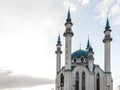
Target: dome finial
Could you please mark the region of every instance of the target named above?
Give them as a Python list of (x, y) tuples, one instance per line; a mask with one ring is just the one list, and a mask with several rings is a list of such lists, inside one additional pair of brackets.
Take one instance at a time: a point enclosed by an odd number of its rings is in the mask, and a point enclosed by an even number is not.
[(105, 29), (109, 29), (110, 28), (109, 23), (109, 18), (108, 17), (109, 13), (107, 13), (107, 18), (106, 25)]

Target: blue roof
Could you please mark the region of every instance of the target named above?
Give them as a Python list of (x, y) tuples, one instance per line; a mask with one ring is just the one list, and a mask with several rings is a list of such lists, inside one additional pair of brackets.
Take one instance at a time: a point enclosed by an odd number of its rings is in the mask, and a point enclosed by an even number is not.
[(93, 52), (93, 48), (91, 47), (89, 47), (89, 52)]
[(84, 50), (80, 50), (82, 49), (78, 50), (72, 53), (72, 58), (80, 58), (82, 56), (85, 58), (89, 57), (88, 56), (88, 52)]

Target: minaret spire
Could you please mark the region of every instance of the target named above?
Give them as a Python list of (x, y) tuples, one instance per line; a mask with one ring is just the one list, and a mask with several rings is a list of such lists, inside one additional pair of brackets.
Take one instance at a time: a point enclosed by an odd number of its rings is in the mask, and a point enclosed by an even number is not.
[(61, 44), (60, 35), (59, 33), (58, 38), (57, 44)]
[(87, 48), (91, 47), (90, 46), (90, 44), (89, 37), (87, 43)]
[(109, 22), (109, 18), (107, 17), (106, 25), (105, 29), (110, 29)]
[[(69, 4), (69, 6), (67, 16), (67, 17), (65, 25), (67, 28), (67, 29), (72, 27), (73, 24), (71, 19), (70, 6)], [(70, 25), (71, 27), (67, 27)]]
[(86, 50), (89, 50), (90, 46), (90, 43), (89, 38), (88, 38)]
[(68, 9), (67, 19), (66, 20), (67, 22), (71, 22), (71, 16), (70, 9), (70, 5)]

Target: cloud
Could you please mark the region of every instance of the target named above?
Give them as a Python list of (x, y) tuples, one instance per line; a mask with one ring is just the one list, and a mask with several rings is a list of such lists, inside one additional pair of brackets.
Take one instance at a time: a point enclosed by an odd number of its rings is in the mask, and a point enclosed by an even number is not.
[(120, 1), (118, 0), (104, 0), (97, 2), (97, 4), (95, 6), (95, 11), (94, 9), (95, 13), (98, 13), (96, 17), (97, 19), (101, 21), (101, 23), (106, 19), (107, 15), (108, 12), (109, 14), (109, 18), (113, 19), (112, 20), (112, 25), (116, 26), (120, 25), (120, 21), (119, 23), (120, 19), (120, 15), (119, 17), (120, 13), (120, 10), (119, 12), (120, 8)]
[[(53, 52), (54, 48), (53, 46), (54, 44), (54, 39), (56, 40), (55, 36), (57, 35), (59, 29), (60, 30), (64, 30), (64, 27), (60, 26), (61, 25), (65, 25), (63, 24), (65, 20), (60, 18), (64, 14), (60, 12), (64, 10), (59, 8), (59, 6), (61, 6), (62, 1), (50, 0), (0, 0), (0, 26), (0, 39), (2, 44), (0, 44), (1, 50), (0, 48), (1, 52), (0, 53), (2, 57), (0, 57), (0, 66), (11, 70), (15, 73), (18, 74), (22, 74), (36, 76), (41, 77), (39, 76), (48, 77), (49, 77), (51, 73), (51, 77), (54, 78), (55, 74), (55, 69), (51, 69), (51, 71), (47, 72), (46, 71), (49, 67), (54, 68), (55, 66), (54, 61), (55, 61)], [(42, 68), (46, 65), (45, 69)], [(39, 68), (39, 71), (36, 70)], [(48, 55), (48, 57), (45, 56)], [(53, 60), (53, 62), (50, 61)], [(46, 62), (47, 59), (47, 64)]]
[(75, 11), (76, 9), (76, 5), (74, 3), (70, 2), (67, 0), (66, 0), (63, 2), (63, 6), (66, 7), (64, 8), (68, 10), (69, 5), (70, 5), (70, 9), (71, 11)]
[(81, 4), (82, 6), (86, 5), (90, 3), (90, 0), (78, 0)]
[(0, 89), (15, 88), (17, 88), (30, 87), (34, 86), (46, 84), (51, 84), (55, 81), (49, 79), (43, 78), (38, 78), (25, 75), (14, 75), (11, 71), (5, 70), (0, 70)]
[(0, 69), (0, 77), (3, 76), (4, 76), (8, 75), (12, 73), (12, 71), (8, 70), (4, 70)]
[[(99, 21), (100, 24), (104, 24), (102, 23), (105, 22), (107, 15), (107, 13), (109, 13), (110, 23), (113, 25), (111, 26), (115, 26), (120, 27), (120, 0), (97, 0), (99, 1), (93, 0), (76, 0), (76, 2), (78, 1), (80, 3), (75, 3), (74, 1), (73, 3), (76, 7), (80, 5), (82, 9), (83, 8), (84, 10), (84, 7), (88, 6), (86, 7), (91, 6), (88, 8), (92, 8), (91, 12), (92, 10), (95, 14), (95, 18), (98, 22)], [(67, 3), (69, 1), (63, 1)]]
[[(55, 34), (53, 33), (57, 33), (57, 30), (56, 32), (52, 29), (55, 29), (55, 25), (57, 28), (59, 24), (54, 21), (55, 20), (60, 22), (61, 21), (58, 17), (61, 15), (58, 9), (58, 7), (56, 4), (55, 6), (56, 2), (55, 0), (51, 1), (53, 2), (46, 0), (42, 0), (44, 1), (38, 0), (3, 0), (5, 1), (1, 0), (0, 1), (0, 18), (1, 16), (0, 25), (1, 25), (0, 30), (6, 33), (10, 33), (10, 34), (14, 32), (19, 33), (27, 32), (30, 31), (34, 32), (35, 31), (39, 32), (43, 30), (44, 28), (44, 32), (48, 32), (49, 31), (51, 36)], [(47, 18), (50, 21), (46, 21)], [(46, 27), (47, 26), (49, 27)]]
[[(64, 0), (63, 3), (63, 4), (65, 8), (65, 9), (69, 9), (68, 8), (70, 4), (71, 11), (76, 11), (77, 7), (78, 6), (79, 6), (80, 3), (81, 6), (85, 6), (89, 4), (90, 4), (90, 0), (74, 0), (76, 1), (72, 0), (74, 1)], [(79, 4), (77, 3), (79, 2)]]

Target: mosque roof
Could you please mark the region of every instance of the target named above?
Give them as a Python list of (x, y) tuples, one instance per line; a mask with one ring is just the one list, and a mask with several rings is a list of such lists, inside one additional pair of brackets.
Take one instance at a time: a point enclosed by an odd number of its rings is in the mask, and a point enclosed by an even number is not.
[(88, 52), (84, 50), (80, 49), (72, 53), (72, 58), (80, 58), (82, 56), (85, 58), (89, 57), (88, 56)]

